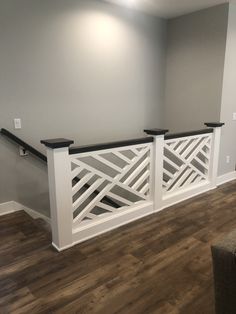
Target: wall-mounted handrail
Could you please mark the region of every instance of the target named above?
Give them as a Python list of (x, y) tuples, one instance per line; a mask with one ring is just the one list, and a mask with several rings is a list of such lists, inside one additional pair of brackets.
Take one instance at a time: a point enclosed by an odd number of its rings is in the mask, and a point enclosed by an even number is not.
[(150, 143), (154, 141), (155, 140), (151, 137), (144, 137), (146, 138), (132, 139), (128, 140), (111, 142), (105, 143), (95, 144), (82, 146), (74, 147), (69, 148), (69, 154), (73, 154), (84, 153), (102, 150), (130, 146), (134, 145)]
[[(25, 150), (29, 152), (40, 159), (41, 160), (47, 163), (47, 157), (36, 149), (7, 130), (3, 128), (0, 130), (0, 134), (1, 134), (25, 149)], [(108, 197), (104, 197), (103, 201), (108, 203), (117, 208), (119, 207), (119, 205), (111, 199)], [(80, 180), (80, 178), (79, 177), (75, 177), (74, 180), (75, 182), (79, 182)], [(92, 193), (95, 195), (98, 195), (99, 193), (100, 192), (96, 190)], [(90, 186), (89, 184), (85, 184), (84, 186), (87, 190)]]
[(17, 144), (22, 147), (27, 151), (34, 155), (40, 159), (45, 162), (47, 162), (47, 157), (39, 151), (19, 138), (7, 130), (3, 128), (0, 131), (0, 133), (16, 143)]

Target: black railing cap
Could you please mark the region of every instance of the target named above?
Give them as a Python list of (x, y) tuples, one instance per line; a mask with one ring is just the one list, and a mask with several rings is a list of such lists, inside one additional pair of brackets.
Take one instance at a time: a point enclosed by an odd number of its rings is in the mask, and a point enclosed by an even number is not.
[(132, 139), (128, 140), (112, 142), (96, 144), (89, 145), (76, 147), (71, 147), (69, 150), (69, 154), (85, 153), (90, 152), (101, 150), (108, 149), (123, 147), (135, 145), (150, 143), (154, 141), (153, 137), (146, 137), (144, 138)]
[(166, 129), (162, 129), (154, 128), (152, 129), (145, 129), (144, 132), (149, 135), (157, 135), (155, 136), (160, 135), (164, 135), (168, 132), (170, 131)]
[(203, 123), (208, 127), (223, 127), (221, 126), (225, 125), (225, 123), (217, 122), (205, 122), (207, 123)]
[(54, 149), (59, 148), (68, 147), (75, 142), (72, 140), (70, 140), (62, 138), (57, 138), (55, 139), (51, 139), (43, 140), (39, 141), (47, 147)]
[(200, 135), (204, 134), (213, 133), (213, 129), (211, 128), (205, 128), (207, 129), (197, 130), (189, 131), (185, 132), (173, 133), (166, 134), (164, 138), (166, 139), (164, 140), (174, 139), (183, 137), (187, 137), (191, 136)]

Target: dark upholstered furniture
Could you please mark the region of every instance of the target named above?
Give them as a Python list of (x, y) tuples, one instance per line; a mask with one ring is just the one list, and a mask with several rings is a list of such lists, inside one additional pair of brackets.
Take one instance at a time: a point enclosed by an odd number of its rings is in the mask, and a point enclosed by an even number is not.
[(215, 293), (215, 304), (216, 314), (236, 314), (236, 230), (225, 237), (222, 241), (217, 244), (212, 246), (213, 270), (214, 275)]

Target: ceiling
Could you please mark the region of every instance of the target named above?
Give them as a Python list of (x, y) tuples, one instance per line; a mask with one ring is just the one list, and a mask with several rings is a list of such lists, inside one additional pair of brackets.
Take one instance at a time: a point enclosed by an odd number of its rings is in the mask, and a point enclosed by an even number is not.
[[(213, 6), (228, 2), (231, 0), (106, 0), (109, 2), (124, 6), (130, 7), (130, 8), (146, 12), (160, 17), (167, 18), (171, 18), (193, 12)], [(236, 0), (232, 0), (232, 2), (236, 2)]]

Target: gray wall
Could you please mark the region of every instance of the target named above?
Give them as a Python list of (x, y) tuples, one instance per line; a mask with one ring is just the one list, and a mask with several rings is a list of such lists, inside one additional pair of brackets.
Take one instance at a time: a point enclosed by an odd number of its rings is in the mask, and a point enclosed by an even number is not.
[(210, 121), (218, 121), (220, 117), (222, 87), (224, 63), (227, 28), (228, 10), (228, 4), (225, 4), (190, 14), (177, 18), (169, 20), (168, 24), (167, 57), (166, 92), (166, 99), (165, 126), (173, 131), (181, 131), (202, 128), (203, 122)]
[[(39, 143), (42, 138), (65, 137), (75, 140), (76, 144), (86, 144), (141, 136), (143, 128), (163, 125), (166, 42), (166, 21), (98, 1), (60, 0), (41, 1), (35, 0), (9, 0), (0, 2), (0, 105), (1, 109), (0, 126), (8, 129), (40, 150), (45, 150)], [(48, 208), (46, 168), (30, 157), (25, 159), (17, 156), (16, 147), (0, 138), (0, 203), (12, 200), (18, 201), (34, 209), (43, 210)], [(22, 118), (22, 130), (13, 130), (13, 118)]]
[[(235, 138), (236, 132), (236, 121), (233, 121), (233, 112), (236, 112), (236, 5), (230, 4), (228, 25), (228, 29), (226, 49), (225, 65), (224, 74), (223, 89), (222, 98), (221, 117), (221, 121), (226, 123), (222, 130), (221, 153), (220, 157), (219, 174), (229, 173), (235, 170), (236, 158), (236, 142)], [(230, 156), (230, 163), (226, 163), (226, 156)]]

